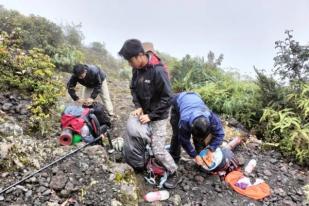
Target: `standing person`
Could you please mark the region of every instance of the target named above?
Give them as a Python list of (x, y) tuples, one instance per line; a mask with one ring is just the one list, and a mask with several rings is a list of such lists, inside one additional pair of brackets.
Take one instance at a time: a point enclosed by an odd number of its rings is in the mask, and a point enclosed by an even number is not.
[(164, 147), (167, 134), (166, 128), (167, 124), (167, 120), (172, 98), (172, 94), (170, 82), (164, 70), (163, 65), (157, 62), (150, 56), (146, 54), (140, 41), (136, 39), (128, 39), (124, 44), (119, 52), (119, 55), (126, 59), (133, 69), (133, 73), (130, 87), (134, 105), (136, 108), (132, 113), (132, 115), (137, 116), (142, 124), (147, 124), (152, 132), (150, 145), (156, 159), (161, 162), (168, 172), (168, 178), (164, 185), (167, 188), (175, 188), (181, 180), (180, 176), (177, 173), (177, 166), (171, 156)]
[[(73, 68), (73, 73), (70, 79), (67, 84), (68, 92), (73, 100), (80, 103), (85, 104), (91, 104), (99, 95), (100, 100), (105, 106), (110, 116), (114, 116), (113, 107), (110, 97), (106, 79), (106, 74), (98, 67), (94, 65), (77, 64)], [(77, 97), (75, 89), (77, 82), (84, 86), (83, 91), (83, 98)]]
[[(181, 92), (174, 97), (172, 103), (171, 117), (170, 122), (172, 126), (173, 131), (173, 135), (171, 141), (171, 145), (170, 152), (176, 162), (180, 160), (181, 147), (182, 146), (190, 157), (193, 158), (198, 165), (203, 165), (204, 163), (202, 159), (198, 154), (206, 147), (211, 151), (207, 153), (206, 161), (207, 159), (210, 164), (213, 158), (213, 154), (217, 148), (222, 143), (224, 136), (224, 131), (220, 120), (217, 115), (212, 112), (205, 104), (199, 95), (193, 92)], [(194, 148), (190, 141), (192, 134), (194, 146)]]

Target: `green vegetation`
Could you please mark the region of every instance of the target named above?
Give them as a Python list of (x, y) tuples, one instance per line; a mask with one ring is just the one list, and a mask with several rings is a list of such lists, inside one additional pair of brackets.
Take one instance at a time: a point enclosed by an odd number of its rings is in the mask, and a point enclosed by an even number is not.
[(52, 112), (55, 107), (58, 97), (62, 96), (63, 86), (56, 76), (54, 74), (54, 66), (49, 56), (45, 55), (40, 49), (32, 49), (27, 51), (21, 48), (19, 36), (17, 32), (16, 32), (9, 36), (5, 32), (0, 34), (0, 82), (1, 88), (8, 89), (16, 88), (26, 93), (30, 94), (32, 98), (32, 102), (29, 108), (32, 114), (30, 122), (32, 128), (40, 131), (44, 134), (49, 128), (49, 119), (51, 118)]
[[(257, 76), (256, 80), (240, 78), (240, 74), (229, 72), (225, 72), (219, 67), (223, 57), (220, 55), (216, 61), (213, 52), (209, 53), (207, 62), (203, 58), (197, 57), (193, 58), (188, 55), (181, 60), (174, 64), (174, 68), (171, 71), (173, 87), (176, 92), (192, 90), (198, 92), (202, 97), (208, 106), (214, 111), (218, 113), (234, 117), (248, 128), (255, 130), (258, 136), (271, 144), (278, 144), (280, 149), (284, 154), (294, 158), (299, 164), (309, 165), (309, 91), (309, 47), (301, 45), (293, 39), (291, 31), (286, 31), (287, 37), (284, 41), (279, 41), (275, 42), (278, 53), (274, 59), (275, 63), (274, 73), (270, 76), (266, 76), (264, 72), (255, 68)], [(284, 83), (275, 79), (284, 79)]]

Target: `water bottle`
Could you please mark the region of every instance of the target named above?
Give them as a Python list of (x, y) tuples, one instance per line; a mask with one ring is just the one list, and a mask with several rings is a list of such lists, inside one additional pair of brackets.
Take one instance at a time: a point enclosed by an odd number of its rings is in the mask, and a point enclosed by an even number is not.
[(228, 149), (233, 150), (236, 146), (240, 144), (242, 140), (241, 139), (241, 138), (237, 136), (238, 137), (234, 137), (233, 140), (230, 141), (226, 146), (226, 148), (230, 148)]
[(166, 200), (168, 199), (170, 195), (168, 191), (166, 190), (160, 190), (162, 191), (151, 192), (147, 193), (144, 197), (144, 200), (150, 202), (162, 200)]
[(245, 174), (248, 175), (253, 171), (257, 163), (255, 159), (251, 159), (247, 165), (246, 164), (245, 170)]
[(80, 133), (82, 137), (86, 137), (89, 136), (90, 132), (88, 127), (85, 123), (81, 129), (81, 132)]

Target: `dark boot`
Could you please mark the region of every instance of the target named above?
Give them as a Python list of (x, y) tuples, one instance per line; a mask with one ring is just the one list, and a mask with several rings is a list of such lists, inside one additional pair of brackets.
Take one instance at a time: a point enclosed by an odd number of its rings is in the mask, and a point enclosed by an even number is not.
[(164, 187), (168, 189), (172, 189), (176, 188), (176, 187), (180, 182), (181, 184), (182, 179), (180, 175), (176, 172), (173, 173), (168, 175), (166, 182), (164, 183)]

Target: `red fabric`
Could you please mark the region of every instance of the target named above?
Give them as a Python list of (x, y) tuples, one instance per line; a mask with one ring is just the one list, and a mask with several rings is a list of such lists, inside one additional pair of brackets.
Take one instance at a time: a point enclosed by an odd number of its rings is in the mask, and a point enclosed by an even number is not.
[[(80, 117), (72, 116), (74, 115), (64, 114), (61, 118), (61, 127), (64, 128), (69, 128), (79, 134), (80, 134), (81, 128), (83, 127), (84, 123), (84, 119)], [(83, 113), (82, 111), (82, 116), (87, 115), (89, 112), (89, 108), (84, 108)]]
[(169, 78), (170, 78), (167, 65), (162, 63), (161, 60), (156, 53), (152, 51), (148, 51), (148, 53), (151, 53), (151, 58), (149, 60), (148, 64), (152, 65), (163, 64), (164, 70), (168, 77)]

